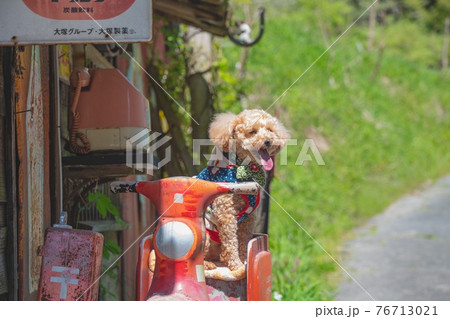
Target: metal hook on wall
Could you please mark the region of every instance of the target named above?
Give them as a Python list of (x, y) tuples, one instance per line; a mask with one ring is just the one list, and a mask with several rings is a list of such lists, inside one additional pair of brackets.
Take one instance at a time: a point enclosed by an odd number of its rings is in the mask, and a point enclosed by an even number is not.
[(263, 35), (265, 26), (265, 8), (260, 6), (259, 11), (259, 32), (257, 37), (252, 40), (250, 36), (251, 31), (251, 27), (247, 23), (243, 22), (236, 22), (234, 27), (228, 29), (228, 35), (232, 42), (240, 46), (249, 47), (254, 45), (259, 42)]

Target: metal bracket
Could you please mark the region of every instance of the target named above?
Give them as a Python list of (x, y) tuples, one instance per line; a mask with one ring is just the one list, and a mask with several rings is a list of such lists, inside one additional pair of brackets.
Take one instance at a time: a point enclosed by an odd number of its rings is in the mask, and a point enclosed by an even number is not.
[(259, 33), (257, 37), (253, 40), (249, 39), (245, 39), (242, 35), (245, 33), (249, 34), (250, 30), (248, 25), (244, 23), (238, 24), (234, 27), (228, 29), (228, 35), (231, 41), (237, 45), (245, 47), (249, 47), (254, 45), (260, 41), (263, 35), (265, 27), (265, 8), (260, 6), (259, 11)]

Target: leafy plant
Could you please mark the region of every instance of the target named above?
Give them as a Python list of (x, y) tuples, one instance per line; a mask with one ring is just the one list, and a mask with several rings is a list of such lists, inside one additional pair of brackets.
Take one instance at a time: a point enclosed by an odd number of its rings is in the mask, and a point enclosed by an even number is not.
[[(118, 264), (116, 263), (111, 268), (111, 264), (117, 256), (121, 254), (122, 250), (115, 239), (111, 239), (108, 235), (114, 234), (110, 232), (105, 234), (105, 239), (103, 249), (102, 273), (107, 271), (100, 281), (99, 289), (101, 298), (107, 300), (117, 300), (118, 296), (114, 293), (114, 289), (109, 288), (112, 284), (117, 281), (118, 275)], [(113, 216), (115, 221), (122, 226), (126, 226), (126, 222), (120, 217), (120, 212), (108, 196), (98, 191), (88, 193), (88, 200), (89, 204), (94, 204), (97, 210), (100, 214), (102, 218), (107, 219), (109, 215)]]
[(223, 51), (218, 42), (214, 42), (214, 46), (215, 52), (214, 51), (215, 59), (213, 63), (214, 86), (215, 92), (215, 97), (214, 101), (216, 110), (225, 110), (236, 113), (242, 110), (239, 101), (241, 96), (245, 94), (244, 83), (239, 81), (236, 75), (232, 70), (229, 60), (224, 56)]
[(117, 223), (118, 223), (122, 226), (126, 226), (126, 222), (120, 217), (120, 213), (119, 211), (111, 201), (109, 197), (102, 193), (95, 191), (97, 192), (89, 193), (88, 198), (89, 203), (95, 203), (95, 206), (98, 211), (103, 218), (106, 219), (108, 215), (108, 213), (112, 215)]
[(104, 240), (102, 268), (102, 273), (106, 272), (104, 276), (100, 280), (99, 288), (102, 300), (118, 300), (118, 297), (114, 291), (116, 290), (108, 288), (117, 281), (118, 277), (119, 269), (119, 265), (117, 262), (111, 266), (111, 264), (122, 252), (122, 250), (115, 240), (109, 239)]
[(110, 259), (111, 255), (118, 255), (122, 253), (122, 249), (121, 248), (117, 243), (116, 241), (112, 240), (106, 240), (104, 243), (103, 257), (107, 259)]

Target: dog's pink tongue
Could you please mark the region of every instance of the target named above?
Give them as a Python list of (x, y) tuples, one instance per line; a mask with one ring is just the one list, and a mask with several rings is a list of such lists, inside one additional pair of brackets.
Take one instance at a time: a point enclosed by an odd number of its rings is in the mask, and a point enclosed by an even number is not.
[(273, 168), (273, 161), (269, 154), (266, 150), (262, 149), (261, 148), (258, 152), (261, 157), (261, 163), (263, 167), (264, 170), (269, 171)]

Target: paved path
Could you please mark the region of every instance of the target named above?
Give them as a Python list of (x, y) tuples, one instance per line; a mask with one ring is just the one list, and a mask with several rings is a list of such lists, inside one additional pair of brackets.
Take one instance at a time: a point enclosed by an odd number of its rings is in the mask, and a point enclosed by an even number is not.
[[(404, 197), (393, 204), (384, 212), (370, 220), (367, 224), (356, 231), (356, 238), (348, 242), (345, 246), (345, 252), (342, 264), (347, 270), (375, 300), (390, 300), (394, 301), (409, 300), (450, 300), (450, 175), (439, 180), (432, 186), (424, 190)], [(372, 300), (370, 296), (354, 282), (346, 277), (340, 285), (336, 300)]]

